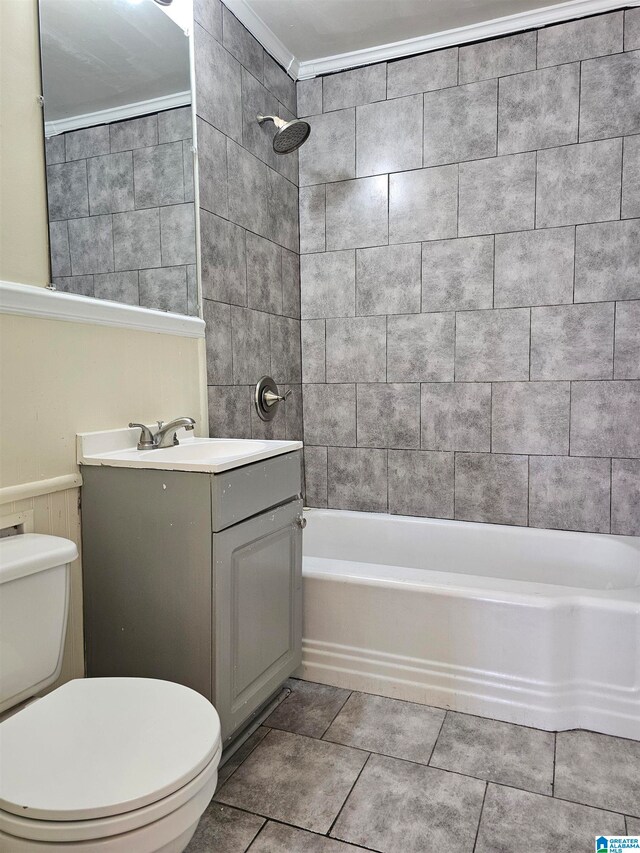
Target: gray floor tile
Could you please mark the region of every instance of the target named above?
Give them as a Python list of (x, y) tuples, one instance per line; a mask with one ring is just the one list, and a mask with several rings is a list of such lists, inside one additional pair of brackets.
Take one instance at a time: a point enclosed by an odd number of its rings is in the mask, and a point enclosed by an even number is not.
[(286, 684), (292, 692), (264, 722), (267, 726), (313, 737), (321, 737), (350, 695), (350, 691), (336, 687), (295, 679), (289, 679)]
[(344, 840), (386, 853), (423, 853), (427, 850), (446, 850), (450, 853), (472, 853), (485, 787), (484, 782), (384, 756), (373, 755), (367, 763), (330, 835)]
[(288, 826), (269, 821), (260, 834), (255, 840), (249, 849), (248, 853), (346, 853), (357, 850), (353, 846)]
[(428, 763), (445, 715), (445, 711), (409, 702), (360, 693), (353, 693), (324, 736), (326, 740), (424, 764)]
[(366, 760), (367, 754), (360, 751), (273, 729), (216, 795), (217, 800), (291, 824), (322, 833), (329, 830)]
[(519, 853), (523, 848), (523, 839), (526, 839), (526, 848), (537, 853), (556, 853), (561, 850), (575, 852), (593, 849), (595, 835), (622, 834), (625, 828), (622, 816), (510, 788), (501, 787), (489, 784), (485, 800), (475, 853)]
[(203, 815), (191, 841), (186, 849), (185, 853), (209, 853), (214, 850), (218, 853), (243, 853), (266, 821), (263, 818), (222, 805), (212, 802)]
[(218, 787), (219, 789), (251, 753), (264, 737), (269, 733), (269, 729), (265, 726), (260, 726), (257, 730), (250, 735), (238, 749), (218, 771)]
[(640, 835), (640, 819), (636, 819), (628, 817), (626, 821), (627, 825), (627, 835)]
[(484, 718), (449, 712), (443, 726), (430, 762), (431, 766), (539, 793), (551, 794), (553, 778), (554, 734), (535, 729)]
[(557, 733), (555, 795), (561, 798), (640, 817), (640, 741), (633, 741), (585, 731), (578, 730)]

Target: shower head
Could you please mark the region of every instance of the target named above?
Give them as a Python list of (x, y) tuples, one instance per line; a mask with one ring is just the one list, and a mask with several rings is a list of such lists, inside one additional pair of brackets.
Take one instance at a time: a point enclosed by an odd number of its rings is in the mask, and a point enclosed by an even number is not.
[(273, 149), (276, 154), (286, 154), (291, 153), (296, 150), (305, 142), (309, 135), (311, 130), (310, 125), (305, 121), (298, 119), (294, 119), (288, 122), (277, 116), (264, 116), (259, 114), (257, 117), (258, 123), (261, 125), (268, 121), (273, 122), (277, 129), (273, 139)]

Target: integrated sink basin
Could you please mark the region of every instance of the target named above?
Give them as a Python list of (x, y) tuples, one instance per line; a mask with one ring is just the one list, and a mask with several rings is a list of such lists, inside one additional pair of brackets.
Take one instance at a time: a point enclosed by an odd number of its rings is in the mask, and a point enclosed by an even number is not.
[(180, 444), (164, 448), (137, 450), (140, 431), (137, 427), (77, 434), (77, 462), (82, 465), (101, 465), (105, 466), (218, 473), (302, 448), (302, 443), (297, 441), (279, 441), (215, 438), (195, 438), (183, 429), (176, 431)]

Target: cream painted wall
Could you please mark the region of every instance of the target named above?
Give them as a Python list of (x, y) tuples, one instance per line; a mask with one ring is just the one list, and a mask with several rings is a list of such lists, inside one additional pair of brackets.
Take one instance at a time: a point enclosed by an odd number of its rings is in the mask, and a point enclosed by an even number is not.
[[(151, 422), (181, 415), (194, 416), (200, 435), (208, 435), (204, 340), (117, 328), (4, 314), (0, 313), (0, 519), (27, 512), (33, 531), (67, 536), (81, 545), (77, 488), (3, 504), (2, 488), (79, 472), (75, 460), (75, 434), (82, 431), (125, 426), (130, 420)], [(42, 114), (36, 99), (40, 92), (36, 0), (0, 0), (0, 54), (2, 58), (0, 89), (1, 164), (0, 169), (0, 279), (36, 285), (47, 285), (49, 278)], [(79, 560), (72, 568), (71, 608), (61, 680), (83, 675), (81, 565)]]
[(49, 266), (42, 109), (37, 100), (41, 92), (38, 35), (37, 0), (1, 0), (0, 5), (0, 279), (36, 285), (49, 284)]

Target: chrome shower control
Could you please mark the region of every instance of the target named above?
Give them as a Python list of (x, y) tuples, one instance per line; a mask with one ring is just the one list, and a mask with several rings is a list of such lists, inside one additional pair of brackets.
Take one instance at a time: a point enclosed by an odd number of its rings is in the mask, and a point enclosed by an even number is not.
[(268, 376), (263, 376), (256, 385), (254, 401), (257, 412), (260, 418), (265, 421), (269, 421), (274, 418), (278, 407), (278, 403), (282, 402), (288, 398), (292, 392), (290, 388), (283, 394), (279, 394), (277, 385), (274, 380)]

